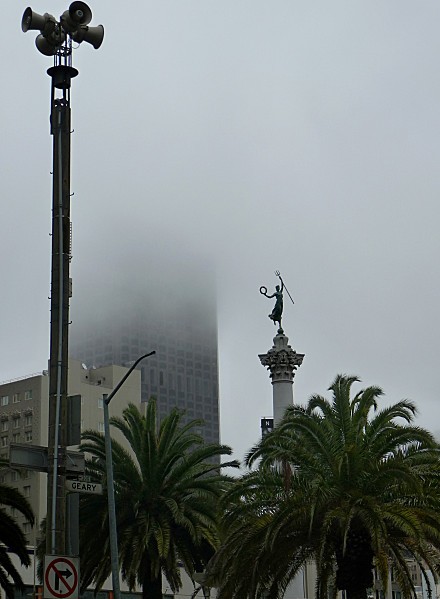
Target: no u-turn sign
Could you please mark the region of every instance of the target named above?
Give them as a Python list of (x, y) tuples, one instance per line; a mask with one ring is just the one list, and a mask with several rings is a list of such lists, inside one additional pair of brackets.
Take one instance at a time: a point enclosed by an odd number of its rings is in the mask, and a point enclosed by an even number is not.
[(62, 556), (45, 556), (44, 569), (44, 590), (43, 597), (46, 599), (78, 599), (79, 595), (79, 559)]

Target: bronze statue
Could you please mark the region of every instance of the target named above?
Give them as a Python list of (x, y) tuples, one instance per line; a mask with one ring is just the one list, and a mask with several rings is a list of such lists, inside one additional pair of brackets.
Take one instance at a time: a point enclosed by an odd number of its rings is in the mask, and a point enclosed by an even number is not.
[(274, 322), (274, 326), (278, 322), (280, 330), (282, 328), (281, 323), (283, 308), (283, 296), (284, 284), (282, 279), (280, 275), (278, 275), (281, 283), (281, 289), (279, 285), (276, 285), (276, 289), (274, 293), (270, 295), (267, 294), (267, 288), (263, 286), (260, 288), (260, 292), (268, 298), (276, 298), (275, 304), (272, 312), (267, 316)]
[(283, 310), (283, 292), (285, 288), (293, 304), (294, 303), (292, 297), (289, 292), (285, 286), (282, 278), (279, 271), (275, 271), (276, 276), (280, 279), (281, 285), (276, 285), (275, 292), (269, 296), (267, 293), (267, 289), (264, 285), (260, 287), (260, 293), (264, 295), (268, 298), (276, 298), (275, 304), (272, 312), (268, 316), (274, 323), (275, 326), (278, 322), (280, 332), (282, 332), (281, 322)]

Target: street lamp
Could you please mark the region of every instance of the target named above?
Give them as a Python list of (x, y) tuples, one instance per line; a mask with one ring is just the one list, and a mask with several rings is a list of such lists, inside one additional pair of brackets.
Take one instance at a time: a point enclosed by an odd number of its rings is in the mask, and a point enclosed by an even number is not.
[(144, 359), (156, 353), (154, 350), (137, 359), (111, 393), (103, 396), (104, 422), (105, 444), (106, 463), (107, 485), (108, 504), (109, 520), (110, 544), (111, 564), (114, 599), (120, 599), (119, 568), (116, 516), (112, 453), (112, 449), (109, 420), (109, 403), (116, 394), (139, 363)]
[(38, 14), (28, 7), (23, 14), (21, 25), (23, 32), (34, 30), (40, 32), (35, 41), (38, 51), (47, 56), (53, 56), (54, 64), (47, 71), (51, 78), (51, 103), (50, 130), (53, 137), (53, 194), (52, 219), (51, 305), (49, 379), (48, 472), (46, 554), (63, 555), (66, 551), (66, 514), (65, 463), (67, 432), (67, 388), (69, 304), (71, 281), (69, 274), (71, 255), (70, 190), (70, 142), (71, 128), (70, 95), (71, 80), (78, 75), (78, 70), (72, 67), (72, 41), (79, 43), (84, 41), (91, 44), (96, 50), (102, 44), (104, 33), (103, 26), (88, 27), (93, 15), (88, 5), (80, 1), (74, 1), (57, 21), (50, 13)]

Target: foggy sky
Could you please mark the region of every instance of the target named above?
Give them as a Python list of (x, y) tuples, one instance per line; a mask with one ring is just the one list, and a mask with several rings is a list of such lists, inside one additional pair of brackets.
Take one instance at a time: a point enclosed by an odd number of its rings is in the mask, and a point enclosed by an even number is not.
[[(438, 384), (439, 226), (440, 5), (432, 0), (418, 3), (407, 0), (314, 1), (276, 0), (115, 2), (93, 0), (93, 25), (104, 24), (105, 40), (98, 52), (84, 43), (74, 52), (74, 64), (81, 72), (72, 84), (72, 138), (73, 308), (76, 294), (105, 288), (111, 296), (132, 282), (135, 290), (152, 287), (161, 301), (161, 258), (166, 255), (191, 286), (197, 264), (211, 263), (217, 280), (219, 318), (221, 437), (241, 456), (259, 436), (259, 418), (271, 415), (271, 384), (257, 356), (270, 348), (276, 329), (267, 317), (273, 304), (258, 293), (262, 284), (272, 291), (276, 281), (273, 271), (279, 268), (296, 305), (285, 298), (284, 328), (294, 349), (306, 355), (295, 381), (295, 400), (303, 404), (313, 392), (323, 393), (337, 373), (359, 374), (365, 385), (376, 384), (386, 391), (385, 403), (411, 397), (420, 406), (419, 424), (439, 430)], [(33, 32), (21, 33), (20, 24), (25, 4), (4, 0), (1, 44), (1, 195), (3, 208), (0, 229), (1, 272), (0, 381), (44, 369), (48, 358), (51, 196), (50, 79), (45, 72), (52, 62), (36, 51)], [(69, 4), (39, 1), (31, 8), (59, 16)]]

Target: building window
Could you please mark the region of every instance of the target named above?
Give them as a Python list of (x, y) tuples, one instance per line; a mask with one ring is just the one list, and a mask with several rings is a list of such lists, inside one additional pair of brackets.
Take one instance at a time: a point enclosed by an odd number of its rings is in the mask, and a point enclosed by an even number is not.
[(99, 422), (98, 425), (98, 430), (100, 433), (104, 433), (104, 424), (103, 422)]
[(24, 399), (27, 400), (31, 400), (32, 398), (32, 390), (27, 390), (26, 392), (25, 390)]
[(0, 483), (5, 483), (6, 479), (6, 476), (4, 475), (0, 475)]
[(103, 398), (99, 398), (98, 401), (98, 408), (103, 409)]
[(19, 393), (15, 393), (15, 395), (14, 393), (12, 397), (13, 399), (13, 403), (18, 403), (20, 402), (20, 398)]
[(9, 404), (9, 396), (6, 395), (1, 397), (1, 406), (5, 406)]
[(11, 476), (11, 481), (14, 482), (18, 481), (19, 478), (18, 473), (17, 471), (12, 471)]
[(6, 420), (1, 422), (1, 431), (3, 432), (8, 431), (9, 427), (9, 422)]
[(25, 426), (31, 426), (32, 424), (32, 415), (26, 415), (25, 418)]
[(12, 437), (12, 441), (15, 443), (19, 443), (20, 439), (20, 433), (14, 433)]
[(20, 417), (14, 417), (13, 420), (13, 428), (15, 429), (20, 427)]
[(29, 485), (23, 487), (23, 493), (24, 497), (29, 498), (30, 496), (31, 486)]
[(32, 440), (32, 431), (29, 431), (25, 433), (25, 441), (27, 442), (31, 442)]
[(7, 436), (3, 436), (2, 438), (1, 436), (1, 447), (7, 447), (8, 443), (8, 438)]

